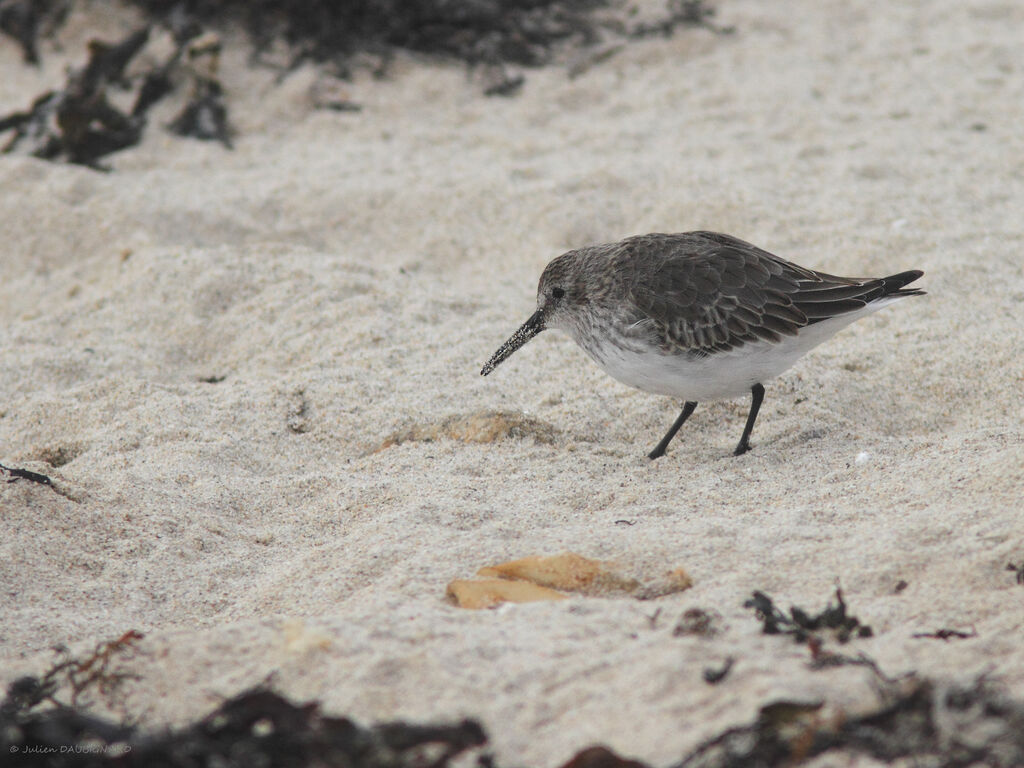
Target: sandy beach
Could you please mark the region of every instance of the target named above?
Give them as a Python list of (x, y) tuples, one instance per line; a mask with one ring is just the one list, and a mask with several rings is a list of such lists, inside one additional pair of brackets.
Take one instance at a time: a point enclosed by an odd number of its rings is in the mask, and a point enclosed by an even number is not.
[[(832, 0), (787, 5), (727, 0), (715, 18), (734, 34), (691, 28), (636, 42), (571, 78), (566, 64), (530, 71), (518, 96), (488, 99), (466, 67), (400, 55), (383, 81), (361, 72), (345, 89), (362, 112), (316, 111), (309, 93), (322, 75), (310, 64), (285, 77), (250, 65), (242, 37), (225, 46), (221, 74), (237, 135), (234, 149), (168, 134), (171, 104), (155, 112), (142, 144), (106, 158), (112, 173), (13, 155), (0, 155), (0, 463), (47, 474), (54, 485), (0, 481), (0, 685), (47, 668), (55, 643), (83, 651), (134, 628), (146, 636), (127, 704), (146, 727), (183, 724), (269, 676), (281, 692), (359, 721), (480, 719), (499, 765), (557, 767), (591, 743), (664, 766), (776, 699), (822, 700), (830, 712), (860, 712), (878, 700), (871, 673), (862, 667), (810, 670), (806, 646), (766, 634), (744, 601), (758, 589), (789, 605), (821, 610), (840, 584), (850, 611), (874, 629), (842, 650), (868, 654), (885, 671), (965, 684), (983, 674), (1024, 698), (1024, 591), (1006, 565), (1024, 561), (1024, 68), (1020, 55), (1024, 5), (1000, 0), (889, 4)], [(678, 413), (679, 403), (630, 389), (609, 378), (565, 335), (548, 331), (483, 379), (479, 367), (534, 310), (537, 279), (548, 261), (567, 249), (646, 232), (726, 231), (802, 265), (841, 275), (885, 275), (918, 267), (927, 296), (901, 302), (854, 324), (770, 384), (748, 455), (732, 457), (749, 401), (702, 403), (662, 460), (645, 458)], [(499, 561), (566, 551), (653, 573), (685, 568), (693, 588), (649, 601), (613, 594), (466, 611), (445, 598), (446, 585)], [(85, 39), (131, 32), (131, 15), (71, 18), (37, 69), (23, 65), (16, 45), (0, 39), (0, 114), (23, 108), (82, 61)], [(531, 421), (476, 443), (469, 431), (437, 429), (447, 418), (493, 422), (497, 413)], [(680, 616), (697, 607), (716, 617), (712, 637), (674, 634)], [(730, 676), (712, 687), (701, 672), (734, 657)], [(946, 628), (975, 636), (945, 641), (912, 636)]]

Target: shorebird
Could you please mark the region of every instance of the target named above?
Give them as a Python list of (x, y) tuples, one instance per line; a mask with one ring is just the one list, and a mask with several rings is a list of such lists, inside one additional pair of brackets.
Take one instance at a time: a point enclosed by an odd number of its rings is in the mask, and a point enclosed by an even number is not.
[(789, 368), (804, 354), (854, 321), (902, 298), (925, 294), (920, 288), (903, 289), (924, 273), (917, 269), (879, 278), (839, 277), (793, 264), (736, 237), (712, 232), (693, 232), (676, 234), (647, 234), (569, 251), (549, 262), (538, 283), (536, 312), (497, 350), (480, 372), (485, 377), (520, 347), (548, 327), (566, 331), (586, 353), (613, 378), (646, 392), (673, 397), (684, 402), (681, 413), (657, 446), (648, 455), (651, 460), (661, 456), (699, 402), (751, 395), (750, 411), (734, 455), (742, 455), (750, 449), (750, 437), (765, 393), (764, 384)]

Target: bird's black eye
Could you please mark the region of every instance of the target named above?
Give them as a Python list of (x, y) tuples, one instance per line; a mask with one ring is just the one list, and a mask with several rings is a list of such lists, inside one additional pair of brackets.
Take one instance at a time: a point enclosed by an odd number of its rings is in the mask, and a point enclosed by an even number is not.
[(556, 299), (560, 299), (564, 297), (565, 293), (564, 289), (560, 287), (554, 287), (551, 292), (552, 297)]

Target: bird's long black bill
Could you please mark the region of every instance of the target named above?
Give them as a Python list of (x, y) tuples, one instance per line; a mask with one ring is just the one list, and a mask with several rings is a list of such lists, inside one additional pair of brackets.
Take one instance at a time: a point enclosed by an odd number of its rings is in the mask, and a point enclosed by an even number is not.
[(545, 329), (543, 313), (539, 309), (499, 348), (481, 370), (481, 375), (486, 376), (492, 372), (496, 367), (531, 339)]

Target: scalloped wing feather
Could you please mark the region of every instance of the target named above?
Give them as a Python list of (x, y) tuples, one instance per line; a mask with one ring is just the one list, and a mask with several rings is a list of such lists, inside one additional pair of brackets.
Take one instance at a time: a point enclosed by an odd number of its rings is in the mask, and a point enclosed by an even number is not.
[(870, 302), (893, 293), (920, 274), (914, 271), (879, 279), (844, 278), (814, 271), (784, 260), (739, 239), (718, 233), (695, 232), (672, 235), (655, 234), (629, 238), (618, 244), (611, 255), (616, 267), (629, 276), (627, 297), (637, 311), (637, 320), (654, 336), (666, 351), (687, 351), (700, 356), (736, 348), (760, 340), (777, 343), (785, 336), (795, 336), (806, 325), (861, 309)]

